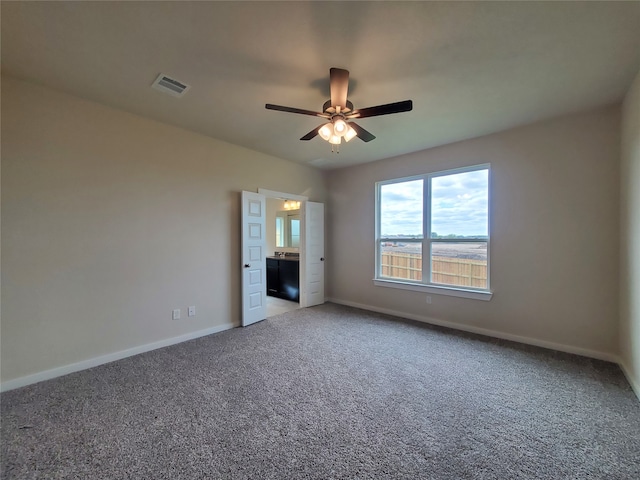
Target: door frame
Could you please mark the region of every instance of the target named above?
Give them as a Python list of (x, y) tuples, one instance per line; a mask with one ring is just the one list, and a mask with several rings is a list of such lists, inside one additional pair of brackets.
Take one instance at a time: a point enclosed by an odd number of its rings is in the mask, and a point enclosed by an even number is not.
[(258, 193), (263, 195), (267, 198), (283, 199), (299, 201), (307, 201), (309, 197), (305, 196), (281, 192), (260, 188), (258, 188)]

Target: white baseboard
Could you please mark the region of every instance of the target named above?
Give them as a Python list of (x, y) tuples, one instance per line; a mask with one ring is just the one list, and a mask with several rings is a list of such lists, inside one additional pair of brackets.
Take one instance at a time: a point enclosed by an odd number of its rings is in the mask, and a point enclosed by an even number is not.
[[(326, 301), (361, 309), (409, 319), (440, 326), (541, 347), (611, 362), (618, 364), (625, 375), (633, 391), (640, 401), (640, 385), (632, 376), (630, 371), (620, 357), (612, 354), (521, 336), (478, 327), (468, 326), (424, 316), (352, 302), (336, 298), (326, 298)], [(229, 323), (139, 346), (48, 370), (34, 374), (7, 381), (0, 384), (0, 392), (7, 391), (108, 363), (139, 354), (234, 328), (235, 324)]]
[(521, 343), (592, 358), (619, 364), (620, 359), (614, 354), (587, 349), (579, 347), (541, 340), (535, 338), (523, 336), (477, 327), (465, 325), (420, 315), (412, 314), (391, 309), (381, 308), (335, 298), (327, 298), (326, 301), (339, 304), (413, 320), (421, 322), (487, 336)]
[(640, 401), (640, 384), (631, 374), (631, 370), (627, 366), (625, 362), (620, 357), (618, 362), (618, 364), (623, 372), (629, 383), (632, 389)]
[(7, 391), (72, 373), (115, 361), (128, 357), (201, 337), (216, 333), (236, 327), (237, 325), (229, 323), (224, 324), (151, 343), (97, 357), (92, 358), (79, 362), (58, 367), (27, 376), (21, 377), (1, 383), (0, 388), (1, 392)]

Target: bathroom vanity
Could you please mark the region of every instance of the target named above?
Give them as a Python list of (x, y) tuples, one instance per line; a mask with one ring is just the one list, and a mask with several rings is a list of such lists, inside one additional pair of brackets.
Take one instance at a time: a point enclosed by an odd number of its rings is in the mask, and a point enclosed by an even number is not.
[(296, 254), (291, 254), (284, 256), (275, 256), (267, 257), (267, 295), (297, 302), (299, 301), (299, 256)]

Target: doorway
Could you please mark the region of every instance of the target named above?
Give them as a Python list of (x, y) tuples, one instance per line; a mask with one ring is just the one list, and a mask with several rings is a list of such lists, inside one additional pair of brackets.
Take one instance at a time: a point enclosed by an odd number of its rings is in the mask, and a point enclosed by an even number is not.
[[(299, 304), (274, 304), (272, 311), (282, 312), (284, 308), (304, 308), (324, 303), (324, 204), (308, 201), (308, 197), (263, 189), (258, 189), (258, 193), (242, 191), (242, 250), (242, 326), (247, 326), (268, 317), (267, 302), (267, 280), (269, 263), (277, 262), (278, 287), (273, 289), (276, 297), (290, 301), (299, 301)], [(280, 217), (280, 241), (277, 240), (275, 231), (278, 226), (275, 213), (269, 215), (270, 219), (267, 223), (267, 199), (274, 199), (288, 202), (288, 210), (282, 202), (282, 210), (275, 204), (274, 212), (284, 212)], [(280, 262), (284, 263), (282, 269), (288, 271), (285, 276), (294, 275), (297, 283), (292, 283), (289, 277), (280, 280)], [(298, 268), (294, 268), (288, 260), (296, 260)], [(293, 209), (299, 209), (299, 214), (291, 213)], [(295, 207), (291, 208), (291, 202), (295, 202)], [(281, 247), (275, 247), (277, 241)]]
[(267, 296), (267, 318), (273, 317), (287, 312), (296, 310), (301, 308), (299, 302), (295, 302), (281, 299), (276, 297), (271, 296)]
[(302, 238), (300, 214), (301, 200), (295, 200), (288, 197), (272, 197), (266, 196), (266, 251), (267, 291), (266, 295), (267, 311), (267, 318), (300, 308), (300, 242)]

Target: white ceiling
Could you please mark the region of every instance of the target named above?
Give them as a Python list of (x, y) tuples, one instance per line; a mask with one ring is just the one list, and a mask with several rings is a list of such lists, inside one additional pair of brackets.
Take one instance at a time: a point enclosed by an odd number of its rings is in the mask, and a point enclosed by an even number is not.
[[(275, 156), (324, 168), (334, 168), (398, 155), (485, 134), (547, 118), (620, 101), (640, 68), (640, 2), (143, 2), (2, 2), (2, 68), (5, 73)], [(339, 155), (332, 155), (330, 145), (318, 137), (308, 143), (297, 140), (321, 123), (314, 117), (265, 110), (265, 102), (319, 111), (329, 96), (328, 72), (332, 66), (351, 70), (349, 98), (357, 108), (410, 99), (415, 103), (413, 112), (359, 120), (359, 124), (378, 137), (368, 144), (356, 139), (343, 146)], [(191, 86), (184, 98), (169, 97), (149, 87), (161, 71)]]

